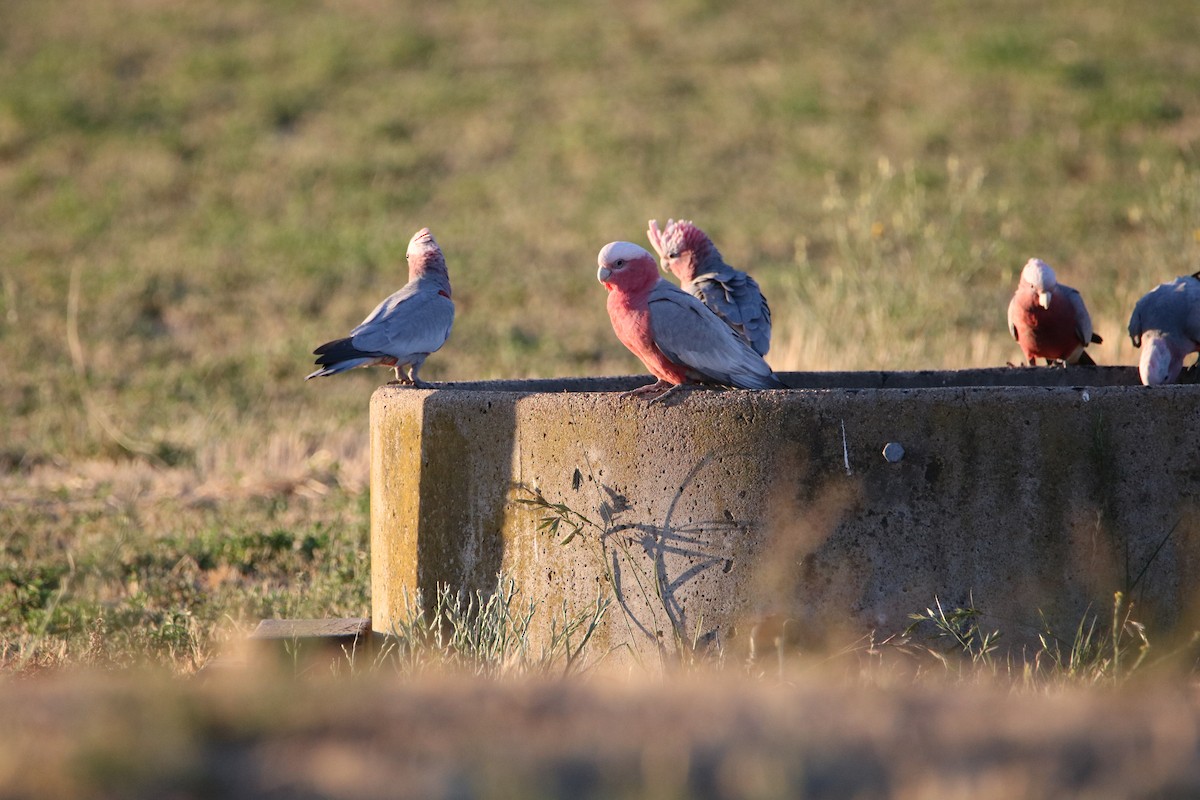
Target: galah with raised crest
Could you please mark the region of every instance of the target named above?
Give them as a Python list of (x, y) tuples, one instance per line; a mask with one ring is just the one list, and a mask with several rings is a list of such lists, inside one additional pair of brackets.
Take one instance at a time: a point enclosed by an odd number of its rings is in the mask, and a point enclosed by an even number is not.
[(357, 367), (386, 366), (395, 368), (396, 382), (421, 388), (429, 386), (418, 379), (418, 371), (428, 356), (439, 349), (449, 337), (454, 317), (454, 308), (447, 268), (442, 251), (428, 228), (423, 228), (411, 238), (406, 252), (409, 280), (405, 286), (384, 300), (346, 337), (322, 344), (314, 352), (319, 369), (306, 376), (306, 380), (335, 374)]
[(1173, 383), (1179, 378), (1185, 357), (1191, 353), (1200, 351), (1200, 272), (1187, 276), (1181, 276), (1168, 283), (1163, 283), (1142, 297), (1135, 306), (1129, 324), (1129, 333), (1135, 347), (1140, 347), (1139, 372), (1142, 383), (1149, 386)]
[(608, 291), (607, 308), (616, 337), (658, 378), (656, 383), (639, 388), (627, 394), (654, 396), (652, 403), (685, 384), (710, 383), (746, 389), (786, 388), (763, 359), (746, 341), (695, 297), (661, 277), (654, 256), (643, 248), (630, 242), (616, 241), (603, 246), (598, 256), (598, 279)]
[(1007, 316), (1009, 331), (1020, 347), (1028, 364), (1035, 365), (1038, 357), (1050, 363), (1061, 362), (1068, 364), (1095, 365), (1094, 361), (1084, 349), (1091, 343), (1102, 343), (1102, 338), (1094, 333), (1091, 319), (1080, 293), (1071, 287), (1058, 283), (1054, 270), (1042, 260), (1033, 257), (1024, 265), (1018, 287), (1009, 304)]
[(660, 229), (656, 220), (649, 220), (647, 236), (661, 260), (663, 269), (671, 272), (680, 280), (682, 289), (697, 298), (738, 333), (762, 356), (769, 351), (771, 331), (771, 311), (756, 281), (747, 274), (728, 265), (707, 234), (688, 220), (669, 220), (665, 229)]

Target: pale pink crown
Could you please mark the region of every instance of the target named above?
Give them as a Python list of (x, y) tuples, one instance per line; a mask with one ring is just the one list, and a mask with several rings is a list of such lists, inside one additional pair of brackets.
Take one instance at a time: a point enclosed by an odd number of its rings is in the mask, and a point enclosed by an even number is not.
[(446, 279), (448, 290), (448, 273), (443, 254), (430, 229), (426, 227), (420, 230), (413, 236), (408, 245), (406, 254), (409, 264), (409, 272), (410, 280), (431, 273), (442, 276)]
[(1051, 292), (1057, 284), (1056, 275), (1053, 269), (1045, 262), (1037, 258), (1029, 258), (1022, 271), (1022, 280), (1033, 287), (1038, 292)]
[(710, 238), (689, 220), (676, 220), (671, 219), (664, 230), (659, 230), (656, 219), (650, 221), (648, 235), (653, 246), (660, 257), (666, 257), (672, 253), (678, 254), (689, 251), (703, 257), (712, 246)]
[(428, 227), (424, 227), (415, 234), (410, 241), (407, 250), (407, 255), (411, 255), (424, 254), (432, 252), (440, 252), (440, 249), (432, 233)]

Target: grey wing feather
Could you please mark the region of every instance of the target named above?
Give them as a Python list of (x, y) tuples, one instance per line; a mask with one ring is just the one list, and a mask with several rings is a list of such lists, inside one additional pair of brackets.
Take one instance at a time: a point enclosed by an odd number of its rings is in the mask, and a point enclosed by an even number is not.
[(770, 346), (771, 324), (770, 309), (756, 281), (744, 272), (728, 267), (721, 271), (699, 276), (688, 287), (689, 291), (703, 301), (709, 308), (743, 336), (760, 355), (765, 355)]
[(397, 355), (431, 353), (440, 348), (448, 338), (455, 314), (452, 300), (433, 289), (423, 288), (409, 284), (383, 301), (366, 319), (351, 332), (352, 342), (357, 349)]
[(1142, 312), (1143, 304), (1146, 298), (1144, 296), (1136, 303), (1129, 322), (1128, 331), (1132, 342), (1135, 347), (1140, 347), (1141, 343), (1141, 337), (1144, 331), (1142, 316)]
[(366, 316), (362, 322), (351, 331), (351, 336), (374, 329), (380, 319), (389, 315), (397, 305), (413, 295), (419, 290), (419, 285), (415, 282), (410, 282), (383, 300)]
[(1190, 276), (1184, 279), (1186, 283), (1184, 292), (1187, 304), (1186, 318), (1184, 324), (1184, 333), (1196, 343), (1200, 345), (1200, 279)]
[(1189, 276), (1177, 278), (1174, 282), (1161, 284), (1138, 300), (1130, 319), (1129, 330), (1131, 337), (1136, 345), (1147, 330), (1157, 330), (1167, 334), (1185, 336), (1200, 344), (1200, 280)]
[(1076, 315), (1076, 330), (1081, 342), (1086, 345), (1092, 342), (1093, 328), (1092, 320), (1081, 295), (1077, 290), (1071, 287), (1059, 284), (1059, 288), (1063, 290)]
[(1018, 332), (1016, 323), (1019, 310), (1019, 302), (1015, 293), (1008, 306), (1007, 315), (1007, 322), (1009, 331), (1013, 339), (1019, 341)]
[(652, 330), (656, 344), (670, 360), (687, 366), (717, 382), (742, 388), (777, 388), (782, 386), (764, 360), (732, 329), (696, 298), (661, 279), (649, 296)]

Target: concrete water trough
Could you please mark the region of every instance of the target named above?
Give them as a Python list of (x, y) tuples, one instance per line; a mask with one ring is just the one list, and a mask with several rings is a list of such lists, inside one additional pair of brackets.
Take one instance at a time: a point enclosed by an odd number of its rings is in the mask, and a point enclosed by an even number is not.
[[(1200, 607), (1200, 384), (1142, 388), (1133, 367), (989, 368), (948, 372), (788, 373), (786, 391), (692, 391), (653, 405), (618, 393), (649, 381), (644, 377), (456, 383), (425, 391), (385, 385), (371, 401), (372, 627), (377, 633), (392, 631), (418, 590), (429, 599), (439, 584), (470, 591), (493, 589), (500, 570), (514, 579), (524, 599), (581, 610), (606, 591), (619, 602), (599, 633), (600, 642), (644, 653), (675, 646), (676, 639), (744, 647), (751, 626), (764, 619), (786, 619), (793, 637), (807, 643), (895, 633), (937, 598), (946, 609), (971, 603), (1015, 643), (1046, 626), (1070, 634), (1088, 609), (1109, 615), (1117, 590), (1134, 602), (1134, 617), (1162, 632), (1195, 625)], [(543, 522), (562, 519), (556, 532)]]

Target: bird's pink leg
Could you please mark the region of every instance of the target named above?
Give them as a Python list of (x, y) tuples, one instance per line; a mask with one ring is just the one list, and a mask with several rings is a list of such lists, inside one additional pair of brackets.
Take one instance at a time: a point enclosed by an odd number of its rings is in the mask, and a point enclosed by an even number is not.
[(678, 385), (660, 379), (653, 384), (645, 385), (629, 391), (623, 392), (619, 397), (625, 397), (649, 395), (656, 397), (670, 391)]
[(417, 368), (414, 366), (408, 366), (406, 374), (401, 375), (401, 365), (396, 365), (396, 371), (398, 382), (402, 385), (408, 385), (422, 389), (428, 389), (432, 388), (430, 384), (420, 380), (417, 376)]
[(648, 405), (651, 405), (663, 401), (669, 396), (680, 390), (695, 388), (693, 385), (685, 384), (676, 384), (670, 386), (667, 390), (657, 395), (649, 400)]
[(402, 370), (405, 366), (396, 362), (394, 358), (389, 357), (378, 362), (379, 364), (393, 367), (395, 374), (395, 381), (389, 381), (389, 385), (410, 385), (412, 381), (409, 376), (403, 373)]

